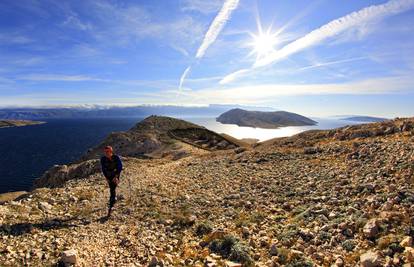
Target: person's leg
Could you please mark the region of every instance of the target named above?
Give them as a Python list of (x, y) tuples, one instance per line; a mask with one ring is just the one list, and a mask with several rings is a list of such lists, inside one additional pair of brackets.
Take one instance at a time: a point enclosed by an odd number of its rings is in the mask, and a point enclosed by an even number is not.
[(110, 198), (109, 205), (111, 209), (114, 205), (116, 201), (116, 186), (117, 186), (116, 184), (111, 182), (110, 185)]

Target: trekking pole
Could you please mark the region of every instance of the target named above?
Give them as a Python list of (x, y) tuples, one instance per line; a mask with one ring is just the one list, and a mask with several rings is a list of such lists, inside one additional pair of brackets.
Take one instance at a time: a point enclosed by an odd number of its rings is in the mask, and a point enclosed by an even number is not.
[(129, 201), (132, 201), (131, 184), (130, 177), (128, 174), (129, 191)]

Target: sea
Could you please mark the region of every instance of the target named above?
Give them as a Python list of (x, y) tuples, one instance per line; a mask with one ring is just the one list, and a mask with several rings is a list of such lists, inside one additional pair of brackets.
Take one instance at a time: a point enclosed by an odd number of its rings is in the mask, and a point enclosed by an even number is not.
[[(124, 131), (129, 129), (144, 118), (105, 118), (45, 119), (46, 124), (33, 125), (21, 127), (0, 128), (0, 193), (25, 190), (30, 190), (35, 179), (39, 177), (48, 169), (56, 164), (65, 164), (75, 161), (90, 148), (99, 144), (110, 132)], [(319, 122), (313, 126), (285, 127), (277, 129), (264, 129), (221, 124), (210, 117), (181, 117), (181, 118), (203, 126), (215, 132), (227, 134), (240, 139), (245, 138), (253, 138), (262, 141), (277, 137), (290, 136), (311, 129), (330, 129), (359, 123), (327, 118), (311, 118)]]

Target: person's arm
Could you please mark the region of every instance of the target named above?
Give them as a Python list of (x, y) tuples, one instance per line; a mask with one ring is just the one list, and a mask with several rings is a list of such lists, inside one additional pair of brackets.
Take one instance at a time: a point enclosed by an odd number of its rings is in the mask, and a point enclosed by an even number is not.
[(105, 177), (106, 178), (108, 179), (108, 176), (106, 172), (104, 161), (105, 160), (104, 157), (101, 157), (100, 161), (101, 165), (101, 169), (103, 174)]
[(123, 168), (122, 162), (119, 156), (117, 156), (117, 172), (118, 178)]

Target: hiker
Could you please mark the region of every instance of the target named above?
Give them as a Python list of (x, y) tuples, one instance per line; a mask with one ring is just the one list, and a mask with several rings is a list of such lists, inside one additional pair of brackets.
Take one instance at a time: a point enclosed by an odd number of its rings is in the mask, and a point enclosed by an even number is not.
[(110, 190), (109, 206), (108, 213), (108, 218), (111, 214), (112, 208), (116, 201), (116, 188), (119, 183), (121, 171), (122, 171), (122, 162), (119, 156), (114, 154), (112, 146), (106, 146), (104, 149), (105, 156), (101, 157), (101, 165), (102, 171), (108, 183)]

